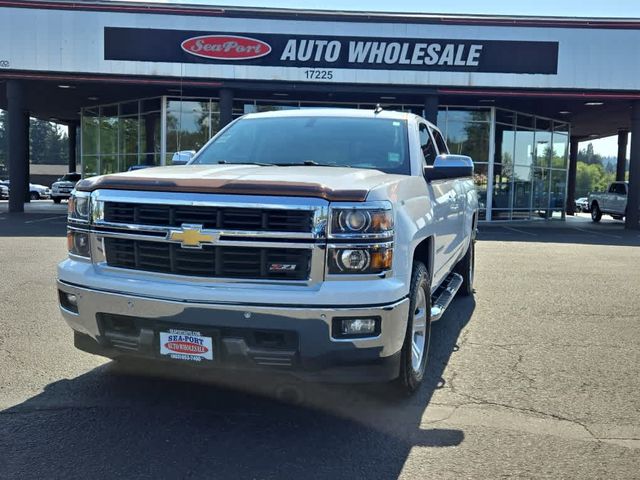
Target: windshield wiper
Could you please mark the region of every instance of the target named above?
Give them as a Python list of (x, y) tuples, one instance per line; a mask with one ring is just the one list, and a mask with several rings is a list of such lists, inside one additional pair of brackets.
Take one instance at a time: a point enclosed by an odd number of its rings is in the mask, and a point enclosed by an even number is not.
[(239, 165), (250, 165), (267, 166), (271, 166), (276, 164), (263, 163), (259, 162), (230, 162), (223, 160), (221, 160), (217, 162), (218, 164)]
[(314, 166), (337, 167), (345, 167), (350, 168), (350, 165), (340, 165), (336, 163), (319, 163), (315, 161), (311, 160), (304, 160), (303, 162), (289, 163), (276, 163), (273, 165), (282, 166)]

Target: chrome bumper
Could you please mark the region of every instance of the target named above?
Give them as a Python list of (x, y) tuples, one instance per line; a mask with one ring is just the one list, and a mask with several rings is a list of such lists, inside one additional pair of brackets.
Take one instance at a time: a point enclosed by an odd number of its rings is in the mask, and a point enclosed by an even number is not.
[[(60, 306), (63, 317), (73, 330), (95, 341), (101, 350), (91, 352), (111, 357), (128, 354), (126, 344), (112, 343), (101, 321), (105, 314), (134, 319), (144, 325), (133, 340), (146, 348), (140, 348), (141, 356), (154, 357), (158, 332), (168, 326), (205, 330), (212, 329), (217, 332), (222, 361), (216, 366), (225, 367), (238, 359), (245, 368), (260, 368), (268, 365), (291, 368), (292, 373), (338, 381), (364, 381), (387, 380), (396, 376), (400, 350), (404, 341), (410, 301), (406, 298), (391, 304), (371, 307), (305, 308), (284, 306), (246, 305), (156, 299), (84, 288), (57, 280), (58, 288), (61, 292), (73, 294), (77, 296), (77, 313)], [(359, 317), (380, 317), (381, 333), (375, 337), (352, 339), (336, 339), (332, 327), (333, 317)], [(287, 358), (259, 347), (258, 355), (241, 342), (243, 336), (256, 331), (286, 332), (296, 338), (295, 348), (289, 349)], [(378, 376), (376, 367), (389, 360)]]

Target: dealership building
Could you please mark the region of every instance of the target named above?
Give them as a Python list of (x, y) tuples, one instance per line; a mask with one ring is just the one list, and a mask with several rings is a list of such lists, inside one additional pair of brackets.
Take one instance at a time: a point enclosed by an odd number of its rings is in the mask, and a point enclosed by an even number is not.
[[(69, 124), (70, 170), (89, 176), (127, 170), (131, 165), (170, 165), (178, 152), (197, 150), (224, 125), (245, 113), (277, 109), (331, 107), (402, 110), (422, 114), (442, 130), (452, 152), (471, 156), (475, 163), (475, 179), (481, 199), (481, 219), (491, 221), (561, 218), (573, 212), (578, 142), (617, 134), (619, 140), (618, 179), (625, 179), (627, 142), (631, 131), (629, 205), (637, 205), (640, 192), (640, 20), (375, 13), (216, 7), (120, 2), (20, 1), (0, 0), (0, 108), (8, 110), (8, 160), (11, 183), (10, 211), (22, 211), (29, 176), (28, 145), (28, 116)], [(628, 215), (627, 226), (638, 228), (638, 213)]]

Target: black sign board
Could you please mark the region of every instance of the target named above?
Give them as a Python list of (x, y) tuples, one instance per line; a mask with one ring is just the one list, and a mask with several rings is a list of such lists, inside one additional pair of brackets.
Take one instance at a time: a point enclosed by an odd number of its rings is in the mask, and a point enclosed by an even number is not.
[(298, 67), (379, 70), (401, 70), (541, 74), (557, 74), (558, 42), (409, 38), (327, 36), (251, 33), (238, 33), (105, 27), (105, 60), (120, 60), (183, 63), (232, 64), (285, 67)]

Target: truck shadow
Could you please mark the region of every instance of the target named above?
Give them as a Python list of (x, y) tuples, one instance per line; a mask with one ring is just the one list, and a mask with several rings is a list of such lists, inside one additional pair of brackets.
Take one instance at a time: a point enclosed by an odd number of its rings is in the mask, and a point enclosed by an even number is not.
[(388, 386), (358, 386), (305, 384), (286, 377), (262, 376), (243, 380), (185, 381), (185, 375), (166, 370), (142, 377), (129, 375), (109, 363), (78, 377), (49, 384), (42, 393), (20, 404), (0, 412), (0, 478), (260, 478), (398, 478), (412, 447), (444, 448), (459, 445), (464, 439), (464, 431), (422, 426), (422, 418), (441, 379), (462, 329), (471, 318), (475, 307), (474, 299), (457, 299), (440, 322), (433, 325), (429, 373), (420, 391), (411, 398), (390, 394)]

